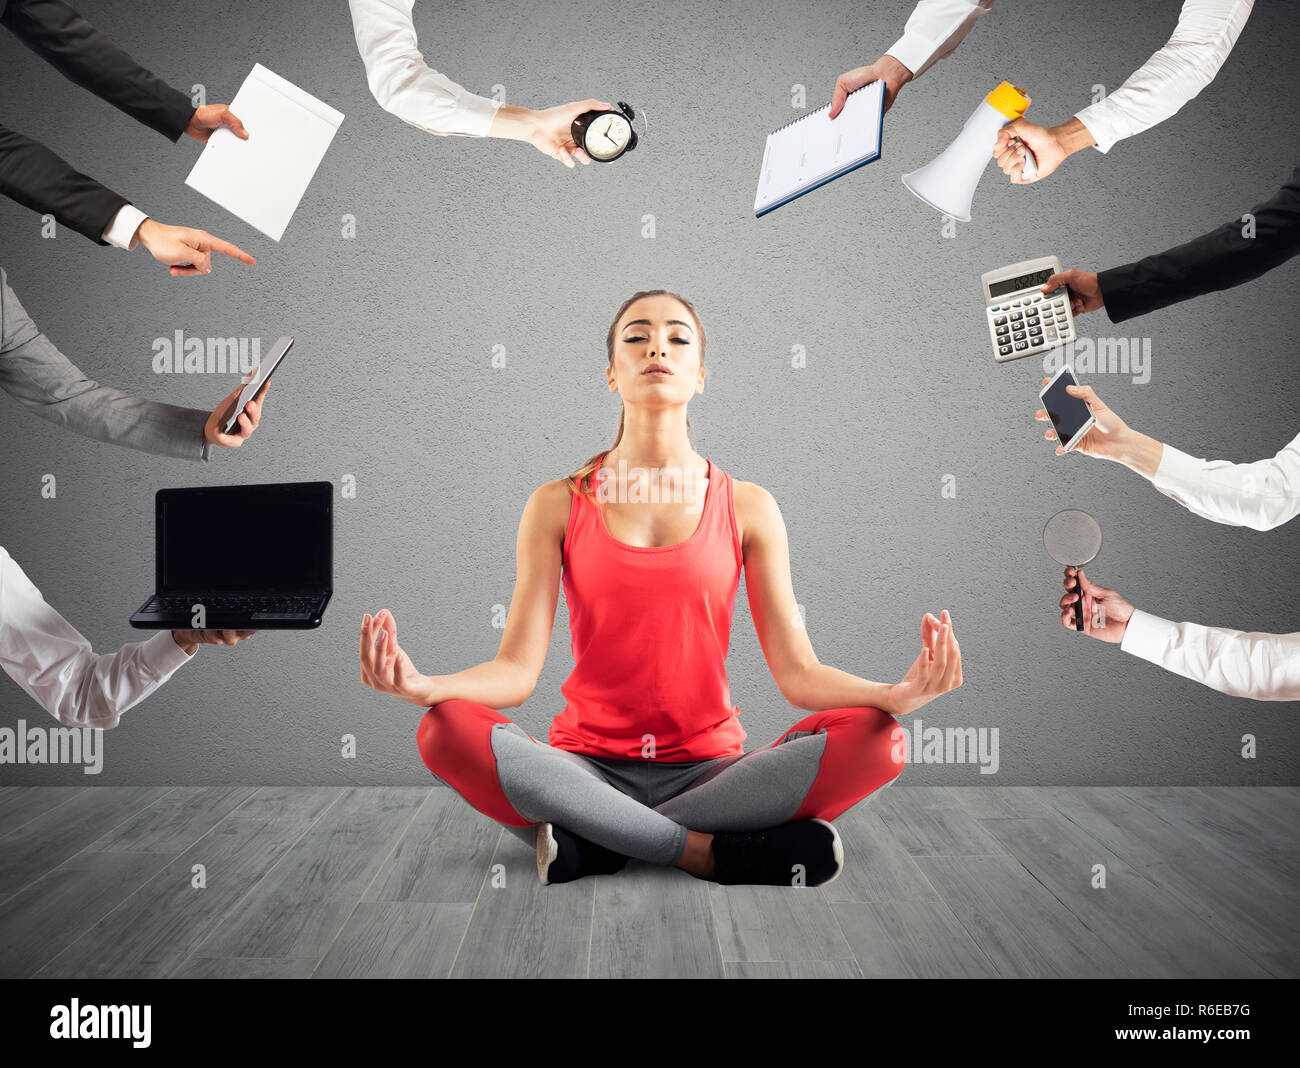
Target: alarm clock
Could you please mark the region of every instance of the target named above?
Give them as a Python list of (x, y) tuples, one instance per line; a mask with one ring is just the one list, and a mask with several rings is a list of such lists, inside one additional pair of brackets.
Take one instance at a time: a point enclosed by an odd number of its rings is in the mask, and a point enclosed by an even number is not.
[(612, 162), (636, 147), (638, 139), (632, 125), (635, 115), (633, 108), (624, 102), (618, 102), (616, 109), (588, 111), (574, 118), (571, 128), (574, 144), (585, 152), (593, 160), (599, 162)]

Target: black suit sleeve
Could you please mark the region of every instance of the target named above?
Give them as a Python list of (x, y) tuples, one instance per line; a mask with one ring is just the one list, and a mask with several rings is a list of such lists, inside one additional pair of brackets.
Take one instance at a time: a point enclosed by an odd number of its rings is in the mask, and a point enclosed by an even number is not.
[(128, 200), (89, 177), (76, 171), (60, 157), (44, 146), (10, 129), (0, 126), (0, 192), (19, 203), (40, 213), (53, 215), (57, 222), (101, 245), (108, 244), (102, 238), (103, 232), (121, 207), (129, 204)]
[[(0, 0), (0, 23), (15, 34), (24, 44), (75, 82), (171, 140), (178, 141), (195, 110), (188, 98), (149, 72), (61, 0)], [(23, 135), (0, 125), (0, 192), (36, 212), (52, 214), (57, 222), (103, 246), (102, 233), (128, 200), (74, 169), (57, 154)]]
[(23, 43), (73, 81), (174, 142), (179, 139), (195, 110), (189, 98), (139, 65), (113, 41), (90, 24), (63, 0), (10, 0), (0, 13), (0, 23), (13, 32)]
[(1259, 276), (1300, 253), (1300, 167), (1296, 168), (1290, 180), (1269, 200), (1253, 208), (1254, 237), (1246, 237), (1243, 231), (1247, 225), (1237, 218), (1188, 243), (1128, 265), (1100, 272), (1098, 277), (1105, 308), (1112, 322), (1119, 322), (1211, 292), (1234, 287)]

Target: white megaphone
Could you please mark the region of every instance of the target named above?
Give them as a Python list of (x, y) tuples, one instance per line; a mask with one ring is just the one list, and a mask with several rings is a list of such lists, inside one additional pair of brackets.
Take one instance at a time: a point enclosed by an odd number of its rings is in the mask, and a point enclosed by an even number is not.
[[(1021, 89), (1004, 80), (987, 95), (965, 124), (957, 139), (928, 165), (902, 176), (903, 184), (921, 200), (959, 221), (969, 222), (974, 191), (982, 174), (992, 157), (992, 151), (1002, 127), (1023, 116), (1031, 100)], [(1027, 180), (1037, 174), (1036, 160), (1032, 151), (1025, 145), (1025, 161), (1021, 176)]]

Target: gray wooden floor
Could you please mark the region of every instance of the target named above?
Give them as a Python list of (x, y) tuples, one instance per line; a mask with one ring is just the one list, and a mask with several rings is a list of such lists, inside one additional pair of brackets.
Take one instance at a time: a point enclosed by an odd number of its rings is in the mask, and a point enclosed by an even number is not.
[[(715, 886), (674, 870), (634, 864), (621, 873), (554, 887), (538, 886), (532, 852), (445, 788), (0, 788), (0, 973), (7, 977), (1275, 977), (1300, 976), (1300, 788), (943, 788), (898, 786), (837, 820), (846, 851), (846, 871), (826, 889)], [(1094, 886), (1096, 865), (1104, 867), (1105, 888)], [(202, 865), (206, 886), (195, 888), (195, 865)]]

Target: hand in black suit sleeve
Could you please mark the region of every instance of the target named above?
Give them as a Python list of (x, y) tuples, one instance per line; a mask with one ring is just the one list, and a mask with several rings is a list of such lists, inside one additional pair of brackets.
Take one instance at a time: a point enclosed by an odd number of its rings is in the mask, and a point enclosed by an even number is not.
[(128, 204), (127, 199), (73, 169), (67, 162), (44, 146), (0, 125), (0, 193), (40, 213), (53, 215), (57, 222), (104, 246), (102, 234), (120, 208)]
[(0, 23), (13, 32), (23, 43), (73, 81), (174, 142), (179, 139), (196, 109), (189, 98), (145, 69), (62, 0), (10, 0), (0, 13)]
[(1300, 167), (1296, 168), (1291, 178), (1274, 197), (1252, 209), (1254, 236), (1246, 236), (1248, 225), (1239, 218), (1185, 244), (1127, 265), (1098, 273), (1098, 280), (1107, 315), (1116, 323), (1211, 292), (1230, 288), (1254, 279), (1300, 253)]

